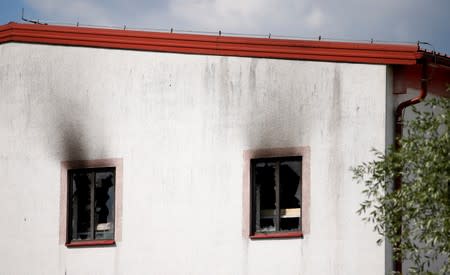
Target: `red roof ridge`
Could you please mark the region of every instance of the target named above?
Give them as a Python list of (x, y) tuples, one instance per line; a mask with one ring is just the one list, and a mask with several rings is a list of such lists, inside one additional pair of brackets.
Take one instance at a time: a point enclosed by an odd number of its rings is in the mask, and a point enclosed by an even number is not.
[[(32, 24), (24, 24), (11, 22), (0, 26), (0, 43), (15, 42), (106, 48), (192, 54), (269, 58), (299, 60), (307, 60), (339, 62), (379, 64), (417, 64), (422, 57), (430, 55), (415, 44), (395, 44), (375, 43), (326, 41), (247, 37), (177, 33), (111, 29), (87, 27)], [(440, 54), (440, 58), (449, 59)]]

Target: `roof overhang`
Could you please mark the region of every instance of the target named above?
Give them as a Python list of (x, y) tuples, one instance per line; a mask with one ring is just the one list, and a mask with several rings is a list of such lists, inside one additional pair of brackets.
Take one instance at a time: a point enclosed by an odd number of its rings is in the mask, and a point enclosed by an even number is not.
[[(155, 32), (66, 26), (31, 24), (21, 24), (12, 22), (5, 25), (0, 26), (0, 43), (15, 42), (91, 47), (117, 49), (210, 55), (250, 57), (284, 59), (358, 63), (410, 65), (417, 64), (427, 53), (421, 51), (417, 45), (405, 44), (386, 44), (299, 40), (222, 36)], [(449, 62), (449, 57), (442, 57), (444, 61)]]

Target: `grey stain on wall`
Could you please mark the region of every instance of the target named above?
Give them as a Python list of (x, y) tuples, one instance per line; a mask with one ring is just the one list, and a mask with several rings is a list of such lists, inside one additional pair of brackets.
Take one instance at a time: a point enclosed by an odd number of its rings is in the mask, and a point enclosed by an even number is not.
[(72, 97), (62, 92), (58, 91), (53, 95), (54, 111), (48, 114), (50, 126), (49, 132), (54, 138), (48, 143), (49, 149), (54, 151), (54, 155), (61, 161), (74, 160), (84, 160), (98, 158), (97, 155), (103, 151), (107, 145), (107, 140), (105, 140), (104, 126), (99, 117), (99, 112), (103, 111), (101, 107), (97, 108), (91, 102), (90, 97), (92, 95), (88, 90), (80, 97)]
[[(343, 148), (343, 131), (344, 131), (342, 123), (345, 110), (343, 108), (343, 103), (345, 100), (345, 91), (343, 91), (341, 65), (336, 63), (333, 76), (331, 96), (330, 117), (326, 120), (328, 121), (327, 130), (329, 135), (328, 144), (331, 144), (328, 148), (328, 153), (330, 157), (330, 161), (328, 166), (329, 175), (327, 184), (329, 192), (328, 196), (335, 203), (330, 210), (333, 214), (329, 215), (335, 219), (331, 224), (336, 228), (333, 231), (337, 234), (336, 236), (337, 240), (342, 238), (341, 234), (342, 230), (340, 230), (342, 221), (341, 213), (343, 212), (342, 207), (342, 196), (344, 181), (344, 171), (346, 171), (346, 167), (342, 167), (345, 162), (344, 157), (345, 152)], [(337, 260), (342, 255), (337, 252)]]

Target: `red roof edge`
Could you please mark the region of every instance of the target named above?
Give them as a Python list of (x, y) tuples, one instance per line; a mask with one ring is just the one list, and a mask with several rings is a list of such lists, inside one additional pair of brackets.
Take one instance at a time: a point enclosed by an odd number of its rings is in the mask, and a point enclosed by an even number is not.
[[(5, 25), (0, 26), (0, 44), (10, 42), (18, 42), (59, 45), (93, 47), (104, 48), (148, 51), (195, 54), (268, 58), (298, 60), (306, 60), (355, 63), (408, 65), (417, 64), (419, 60), (428, 54), (420, 50), (417, 45), (340, 42), (259, 38), (223, 36), (192, 34), (168, 33), (126, 30), (33, 24), (22, 24), (11, 22)], [(450, 61), (448, 57), (443, 57), (444, 61)]]
[(423, 54), (423, 58), (427, 59), (428, 63), (433, 65), (438, 65), (442, 67), (447, 67), (445, 68), (450, 69), (450, 56), (444, 55), (441, 54), (433, 51), (434, 52), (430, 52), (425, 50), (419, 49), (419, 51)]

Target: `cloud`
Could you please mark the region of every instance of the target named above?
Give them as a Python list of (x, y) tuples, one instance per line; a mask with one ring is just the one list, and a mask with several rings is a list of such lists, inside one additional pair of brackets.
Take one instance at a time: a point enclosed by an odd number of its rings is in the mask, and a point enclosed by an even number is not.
[(70, 22), (82, 21), (91, 22), (94, 24), (104, 24), (106, 25), (111, 24), (112, 19), (110, 17), (111, 12), (107, 7), (98, 4), (98, 2), (88, 0), (78, 1), (69, 1), (65, 0), (61, 1), (55, 0), (27, 0), (27, 2), (33, 10), (37, 11), (42, 20), (54, 21), (65, 20), (70, 20)]
[(309, 27), (314, 29), (318, 29), (323, 25), (325, 17), (322, 11), (318, 8), (315, 8), (311, 10), (311, 11), (306, 17), (306, 22)]
[(170, 1), (169, 10), (171, 16), (175, 18), (182, 24), (193, 26), (203, 26), (209, 29), (227, 29), (236, 33), (239, 29), (250, 30), (258, 30), (261, 23), (265, 18), (270, 20), (271, 16), (271, 11), (274, 5), (274, 1), (268, 0), (256, 1), (258, 0), (251, 0), (239, 2), (220, 0), (213, 1), (209, 0), (176, 0)]

